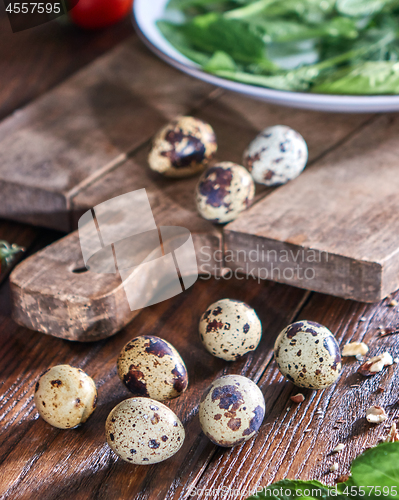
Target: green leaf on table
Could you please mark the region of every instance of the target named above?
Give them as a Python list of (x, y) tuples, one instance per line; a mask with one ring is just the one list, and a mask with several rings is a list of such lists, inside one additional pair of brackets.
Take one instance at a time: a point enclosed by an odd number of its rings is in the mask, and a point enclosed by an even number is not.
[(329, 487), (317, 481), (283, 480), (266, 487), (255, 495), (250, 496), (247, 500), (294, 500), (298, 499), (305, 500), (330, 500), (334, 498), (338, 500), (360, 500), (366, 498), (370, 500), (377, 500), (382, 498), (390, 500), (399, 500), (399, 441), (380, 444), (366, 451), (354, 460), (351, 467), (351, 475), (345, 483), (340, 483), (335, 487)]
[(399, 63), (395, 61), (367, 61), (352, 67), (336, 71), (329, 79), (313, 87), (312, 91), (317, 93), (336, 94), (345, 94), (354, 95), (358, 94), (369, 95), (374, 95), (395, 94), (399, 93)]
[[(338, 491), (346, 495), (347, 487), (350, 493), (352, 486), (358, 492), (358, 496), (364, 496), (369, 499), (374, 500), (378, 497), (387, 499), (399, 500), (399, 442), (391, 442), (389, 443), (383, 443), (373, 448), (367, 450), (353, 461), (351, 468), (352, 475), (347, 482), (338, 485)], [(361, 495), (361, 487), (364, 487), (365, 495)]]

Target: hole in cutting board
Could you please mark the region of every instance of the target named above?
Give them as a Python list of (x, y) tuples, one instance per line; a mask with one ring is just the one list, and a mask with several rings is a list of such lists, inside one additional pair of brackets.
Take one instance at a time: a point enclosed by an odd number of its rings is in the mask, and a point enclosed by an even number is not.
[(88, 269), (85, 267), (77, 267), (73, 269), (72, 268), (72, 272), (76, 274), (80, 274), (88, 272)]

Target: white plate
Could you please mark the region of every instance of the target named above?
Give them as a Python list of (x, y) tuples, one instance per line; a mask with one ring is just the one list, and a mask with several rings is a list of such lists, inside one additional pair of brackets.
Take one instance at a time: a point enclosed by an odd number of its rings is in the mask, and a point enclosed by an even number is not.
[(324, 111), (360, 113), (399, 111), (399, 96), (355, 96), (316, 94), (274, 90), (236, 82), (215, 76), (205, 72), (196, 64), (188, 59), (180, 53), (166, 40), (157, 27), (156, 22), (165, 17), (165, 7), (169, 0), (134, 0), (133, 10), (137, 32), (146, 45), (162, 59), (180, 70), (197, 78), (217, 86), (260, 100), (291, 107)]

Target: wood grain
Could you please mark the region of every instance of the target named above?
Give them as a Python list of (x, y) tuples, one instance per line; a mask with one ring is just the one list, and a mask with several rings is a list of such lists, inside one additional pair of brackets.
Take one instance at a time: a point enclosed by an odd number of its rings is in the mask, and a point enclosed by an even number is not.
[(211, 86), (183, 75), (150, 55), (136, 38), (132, 38), (75, 75), (66, 82), (0, 124), (0, 188), (2, 195), (0, 216), (66, 231), (70, 229), (69, 209), (71, 197), (77, 194), (81, 187), (93, 182), (107, 171), (126, 159), (127, 154), (152, 137), (159, 128), (175, 115), (188, 113), (199, 104), (212, 90)]
[[(1, 351), (5, 354), (1, 377), (4, 382), (0, 409), (2, 417), (0, 459), (1, 463), (0, 490), (6, 492), (2, 498), (32, 498), (32, 494), (45, 499), (74, 497), (83, 499), (89, 490), (97, 499), (117, 499), (188, 498), (195, 489), (214, 488), (214, 499), (224, 498), (219, 487), (225, 486), (241, 490), (265, 485), (284, 477), (314, 478), (332, 484), (338, 475), (347, 471), (351, 460), (365, 447), (376, 444), (389, 430), (385, 425), (371, 426), (364, 419), (365, 411), (372, 403), (386, 407), (390, 422), (398, 418), (398, 389), (395, 383), (397, 364), (367, 380), (355, 373), (360, 362), (348, 360), (337, 383), (325, 391), (305, 391), (306, 401), (300, 405), (293, 404), (288, 398), (298, 391), (280, 375), (273, 360), (272, 346), (277, 333), (297, 317), (321, 322), (331, 329), (341, 343), (363, 339), (369, 344), (371, 354), (388, 350), (395, 358), (399, 353), (398, 336), (377, 338), (378, 325), (397, 326), (397, 311), (385, 303), (367, 305), (316, 294), (305, 303), (308, 293), (276, 283), (213, 279), (201, 280), (190, 290), (180, 296), (145, 310), (117, 336), (94, 344), (77, 344), (27, 331), (3, 317), (1, 321)], [(187, 436), (184, 446), (175, 457), (162, 464), (147, 467), (131, 466), (118, 460), (106, 445), (103, 427), (108, 412), (128, 394), (117, 377), (115, 363), (119, 351), (130, 338), (142, 334), (158, 334), (174, 344), (187, 364), (190, 382), (189, 391), (168, 404), (184, 422)], [(198, 403), (203, 391), (212, 380), (225, 373), (240, 373), (258, 381), (266, 400), (266, 417), (256, 438), (234, 449), (222, 449), (215, 446), (201, 433), (198, 420)], [(80, 367), (93, 376), (99, 388), (99, 406), (91, 419), (80, 429), (65, 432), (51, 428), (37, 416), (32, 400), (35, 381), (42, 371), (56, 363), (68, 363)], [(238, 362), (230, 363), (211, 357), (201, 346), (197, 333), (198, 318), (209, 303), (226, 296), (244, 300), (257, 309), (264, 327), (263, 340), (256, 351)], [(329, 454), (339, 441), (348, 445), (338, 457)], [(341, 466), (335, 475), (326, 472), (334, 460)], [(375, 392), (380, 385), (386, 387), (383, 393)], [(320, 420), (316, 410), (323, 411)]]
[[(65, 498), (76, 493), (92, 491), (95, 498), (163, 498), (178, 488), (181, 477), (188, 478), (195, 469), (204, 467), (215, 449), (201, 434), (197, 414), (200, 395), (209, 383), (219, 375), (229, 372), (253, 375), (262, 373), (270, 357), (268, 342), (296, 313), (304, 298), (306, 292), (276, 284), (260, 285), (248, 281), (244, 287), (240, 281), (199, 280), (193, 288), (178, 297), (146, 309), (117, 336), (92, 344), (77, 344), (27, 331), (3, 317), (1, 323), (1, 349), (4, 360), (1, 377), (3, 381), (1, 405), (2, 425), (0, 431), (2, 435), (0, 489), (19, 498), (28, 498), (32, 493), (43, 498)], [(116, 358), (123, 345), (133, 337), (141, 334), (157, 334), (172, 342), (179, 351), (188, 366), (190, 385), (188, 391), (168, 405), (180, 416), (186, 427), (187, 439), (181, 451), (172, 459), (157, 467), (132, 467), (116, 459), (104, 442), (104, 423), (109, 410), (129, 395), (116, 375)], [(69, 432), (62, 432), (50, 427), (37, 416), (32, 400), (35, 381), (42, 371), (56, 363), (68, 363), (80, 367), (93, 376), (99, 388), (99, 406), (85, 427)], [(265, 329), (264, 338), (257, 352), (233, 364), (216, 359), (206, 352), (200, 343), (197, 330), (199, 317), (208, 304), (225, 296), (246, 300), (258, 310)], [(28, 448), (21, 445), (25, 440), (30, 443)]]
[[(270, 362), (259, 382), (266, 401), (266, 417), (257, 438), (245, 444), (227, 451), (218, 449), (197, 485), (197, 490), (208, 489), (219, 490), (223, 487), (244, 491), (267, 485), (283, 478), (317, 479), (332, 486), (340, 475), (348, 473), (350, 464), (354, 458), (367, 448), (375, 445), (387, 435), (392, 422), (397, 421), (399, 415), (398, 402), (399, 391), (395, 381), (399, 369), (397, 363), (371, 378), (360, 376), (357, 371), (361, 363), (352, 358), (345, 358), (341, 375), (336, 383), (323, 391), (303, 391), (306, 397), (305, 401), (299, 405), (290, 401), (289, 397), (299, 391), (281, 376), (274, 361)], [(318, 322), (330, 328), (342, 345), (352, 341), (364, 341), (370, 346), (370, 356), (387, 351), (394, 357), (399, 353), (398, 336), (379, 338), (378, 325), (386, 327), (397, 325), (397, 310), (388, 307), (388, 302), (371, 305), (362, 304), (318, 294), (314, 294), (300, 313), (298, 319), (306, 319)], [(368, 424), (365, 418), (366, 410), (373, 405), (382, 405), (388, 413), (388, 420), (382, 425)], [(347, 445), (342, 453), (333, 456), (331, 452), (339, 442)], [(337, 473), (330, 473), (329, 468), (335, 461), (340, 465)], [(187, 493), (193, 484), (187, 483), (183, 489)], [(211, 497), (216, 499), (223, 498), (220, 493)], [(377, 390), (383, 386), (383, 393)]]
[[(298, 178), (278, 190), (244, 214), (241, 218), (227, 226), (225, 230), (225, 245), (238, 258), (231, 266), (238, 267), (244, 264), (242, 257), (237, 255), (238, 250), (249, 251), (256, 247), (270, 252), (258, 263), (254, 263), (254, 267), (262, 268), (278, 281), (309, 289), (366, 302), (377, 301), (399, 288), (399, 224), (396, 215), (399, 211), (397, 169), (399, 122), (397, 116), (382, 116), (371, 121), (337, 150), (333, 151)], [(302, 266), (302, 276), (292, 271), (298, 264)], [(304, 274), (306, 268), (310, 268), (308, 275)], [(272, 267), (278, 270), (273, 273)]]

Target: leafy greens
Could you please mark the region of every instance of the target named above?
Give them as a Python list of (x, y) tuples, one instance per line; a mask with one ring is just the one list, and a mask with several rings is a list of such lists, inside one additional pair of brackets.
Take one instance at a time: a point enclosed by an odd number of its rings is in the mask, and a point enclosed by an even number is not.
[(198, 64), (206, 71), (222, 77), (240, 82), (282, 90), (317, 92), (317, 93), (362, 95), (399, 94), (399, 0), (170, 0), (168, 6), (170, 10), (178, 10), (185, 20), (179, 24), (164, 19), (157, 24), (165, 37), (184, 55)]
[(273, 484), (247, 499), (248, 500), (284, 500), (309, 499), (330, 500), (334, 499), (341, 500), (359, 500), (363, 499), (376, 500), (382, 498), (386, 500), (399, 500), (399, 442), (387, 442), (367, 450), (353, 461), (351, 468), (351, 475), (347, 481), (334, 487), (327, 486), (317, 481), (283, 480)]

